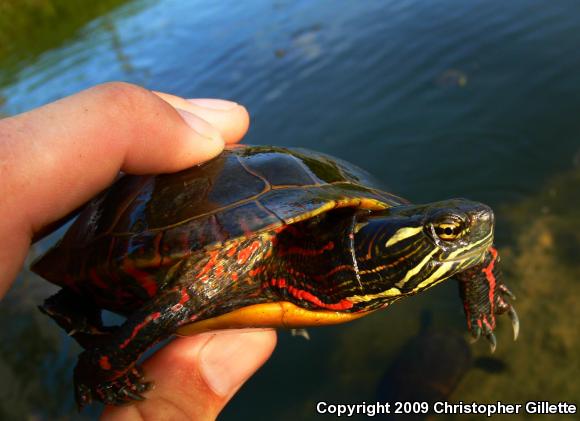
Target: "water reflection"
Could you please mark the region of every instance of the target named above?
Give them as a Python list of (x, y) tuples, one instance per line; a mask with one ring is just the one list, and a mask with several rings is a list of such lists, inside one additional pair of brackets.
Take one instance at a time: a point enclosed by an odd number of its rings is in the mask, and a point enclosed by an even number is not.
[(127, 0), (102, 0), (98, 2), (83, 4), (71, 1), (40, 0), (42, 1), (20, 3), (4, 2), (0, 7), (0, 86), (14, 82), (17, 74), (26, 66), (35, 62), (42, 53), (59, 47), (82, 36), (82, 28), (96, 18), (106, 14), (128, 2)]
[(124, 73), (129, 74), (134, 73), (134, 67), (131, 63), (129, 56), (124, 52), (123, 47), (122, 41), (118, 30), (116, 24), (109, 18), (105, 18), (102, 25), (105, 31), (106, 31), (110, 34), (111, 42), (111, 46)]

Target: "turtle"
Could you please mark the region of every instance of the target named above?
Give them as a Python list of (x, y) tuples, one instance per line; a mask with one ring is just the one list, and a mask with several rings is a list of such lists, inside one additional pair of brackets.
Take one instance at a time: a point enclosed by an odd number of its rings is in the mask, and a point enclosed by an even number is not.
[[(74, 370), (75, 397), (80, 408), (94, 400), (109, 404), (123, 404), (142, 399), (150, 386), (137, 362), (150, 346), (174, 335), (192, 335), (206, 331), (252, 327), (302, 328), (346, 322), (365, 316), (402, 298), (422, 292), (451, 277), (458, 278), (469, 329), (474, 337), (486, 336), (495, 348), (495, 315), (509, 313), (517, 336), (519, 321), (509, 299), (512, 295), (499, 277), (499, 256), (493, 245), (495, 216), (489, 206), (465, 199), (453, 199), (418, 205), (385, 190), (369, 173), (346, 161), (307, 149), (266, 146), (231, 145), (213, 160), (176, 173), (156, 175), (125, 175), (91, 201), (84, 208), (59, 242), (32, 265), (32, 271), (62, 288), (39, 307), (74, 338), (83, 348)], [(126, 318), (119, 326), (105, 326), (100, 316), (103, 308)]]

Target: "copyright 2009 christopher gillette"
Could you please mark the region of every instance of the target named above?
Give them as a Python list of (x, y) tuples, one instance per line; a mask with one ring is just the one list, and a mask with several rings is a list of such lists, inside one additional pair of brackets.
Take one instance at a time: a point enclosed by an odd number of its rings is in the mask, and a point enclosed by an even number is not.
[(563, 415), (577, 414), (577, 404), (563, 401), (556, 402), (542, 401), (530, 401), (523, 403), (507, 403), (499, 401), (492, 403), (462, 402), (451, 403), (442, 401), (438, 402), (382, 402), (350, 404), (332, 403), (321, 401), (316, 404), (316, 413), (323, 415), (330, 415), (336, 417), (351, 417), (357, 415), (364, 415), (371, 417), (387, 414), (458, 414), (471, 415), (475, 414), (490, 417), (497, 415), (522, 414)]

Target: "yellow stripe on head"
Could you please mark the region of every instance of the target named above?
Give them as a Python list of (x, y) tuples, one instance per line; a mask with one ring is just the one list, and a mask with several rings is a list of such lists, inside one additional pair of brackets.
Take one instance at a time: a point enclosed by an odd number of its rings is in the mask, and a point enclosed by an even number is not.
[(447, 262), (449, 263), (444, 263), (426, 279), (420, 283), (414, 288), (412, 292), (416, 292), (417, 291), (428, 287), (433, 286), (442, 281), (446, 279), (445, 274), (449, 272), (452, 268), (454, 262)]
[(408, 227), (402, 228), (396, 231), (394, 235), (390, 237), (386, 243), (386, 247), (389, 247), (405, 239), (417, 234), (423, 230), (422, 225), (417, 227)]
[(434, 248), (430, 253), (425, 256), (421, 262), (407, 272), (404, 278), (400, 281), (395, 284), (398, 288), (402, 288), (411, 278), (420, 272), (423, 268), (431, 259), (434, 254), (440, 250), (438, 248)]
[(487, 236), (476, 242), (472, 243), (465, 247), (460, 248), (450, 253), (446, 260), (452, 260), (460, 254), (463, 253), (467, 252), (469, 250), (480, 247), (483, 244), (489, 243), (490, 246), (493, 240), (493, 232), (490, 232)]

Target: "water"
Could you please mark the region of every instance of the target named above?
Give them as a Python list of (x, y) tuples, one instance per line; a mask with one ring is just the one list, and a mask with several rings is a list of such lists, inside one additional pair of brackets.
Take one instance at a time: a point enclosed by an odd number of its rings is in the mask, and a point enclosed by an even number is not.
[[(578, 302), (578, 233), (578, 169), (580, 165), (580, 30), (580, 3), (571, 1), (442, 1), (324, 2), (299, 1), (217, 2), (164, 0), (129, 2), (84, 24), (51, 49), (41, 53), (22, 51), (0, 70), (0, 114), (16, 114), (103, 81), (123, 80), (186, 97), (226, 97), (245, 104), (253, 116), (247, 143), (310, 147), (345, 158), (374, 173), (394, 191), (418, 203), (461, 195), (490, 204), (498, 213), (498, 242), (507, 266), (507, 280), (520, 297), (522, 312), (522, 340), (511, 344), (505, 320), (500, 327), (498, 358), (510, 365), (508, 373), (493, 375), (472, 369), (451, 398), (456, 400), (549, 399), (558, 401), (580, 396), (578, 359), (570, 350), (579, 343), (569, 338), (578, 327), (578, 317), (564, 317)], [(431, 311), (434, 325), (462, 332), (464, 322), (455, 286), (449, 283), (349, 326), (318, 329), (309, 344), (283, 335), (272, 359), (231, 402), (222, 419), (315, 418), (314, 403), (319, 400), (374, 401), (377, 382), (407, 338), (419, 331), (419, 313)], [(77, 349), (34, 309), (51, 287), (26, 273), (0, 308), (3, 317), (0, 395), (12, 406), (0, 409), (8, 418), (28, 415), (42, 418), (74, 414), (69, 376)], [(539, 268), (545, 277), (560, 274), (552, 289), (533, 289), (543, 281), (526, 269), (548, 253), (554, 257)], [(509, 382), (514, 373), (524, 373), (536, 361), (544, 361), (545, 370), (534, 370), (514, 388)], [(567, 306), (550, 306), (553, 297), (567, 291)], [(554, 363), (562, 352), (569, 351), (567, 366)], [(475, 345), (474, 353), (486, 354), (485, 345)], [(556, 323), (570, 329), (553, 332)], [(544, 383), (543, 395), (534, 385)], [(84, 414), (94, 418), (98, 408)]]

